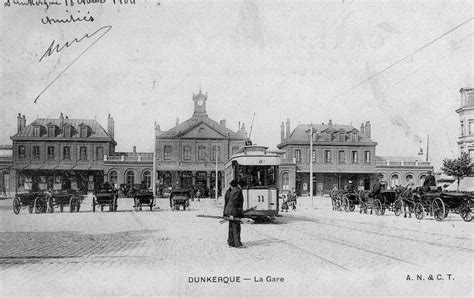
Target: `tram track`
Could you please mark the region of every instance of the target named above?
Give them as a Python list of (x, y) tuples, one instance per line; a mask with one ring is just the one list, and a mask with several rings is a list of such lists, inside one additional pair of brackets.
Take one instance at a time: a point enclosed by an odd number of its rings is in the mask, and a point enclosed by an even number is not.
[[(322, 221), (321, 222), (322, 218), (318, 219), (314, 219), (301, 216), (291, 216), (291, 218), (298, 219), (302, 221), (313, 222), (319, 224), (331, 226), (348, 230), (352, 231), (356, 231), (364, 233), (367, 233), (379, 236), (388, 237), (401, 240), (405, 240), (414, 242), (419, 243), (426, 244), (438, 247), (441, 246), (446, 248), (455, 249), (462, 251), (470, 252), (474, 252), (474, 249), (442, 243), (410, 238), (411, 237), (398, 236), (376, 232), (364, 229), (357, 228), (353, 227), (349, 227), (332, 223)], [(346, 222), (352, 224), (361, 224), (361, 223), (344, 220)], [(438, 236), (443, 237), (446, 235), (438, 234), (434, 234)], [(412, 230), (406, 229), (407, 232)], [(367, 224), (363, 223), (363, 225), (371, 225)], [(406, 230), (404, 229), (400, 229), (401, 231)], [(392, 227), (386, 227), (390, 229)]]
[(271, 240), (277, 240), (278, 242), (290, 247), (291, 248), (302, 252), (308, 255), (312, 256), (329, 264), (345, 271), (349, 271), (350, 272), (351, 270), (326, 258), (323, 257), (308, 250), (291, 243), (286, 240), (279, 238), (278, 238), (271, 234), (267, 233), (266, 233), (255, 228), (251, 227), (249, 229), (258, 234), (264, 235), (267, 238)]

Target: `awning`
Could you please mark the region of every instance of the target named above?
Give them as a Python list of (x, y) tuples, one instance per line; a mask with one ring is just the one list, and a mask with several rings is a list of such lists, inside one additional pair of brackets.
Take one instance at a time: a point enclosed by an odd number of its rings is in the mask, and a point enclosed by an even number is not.
[(59, 165), (55, 167), (54, 170), (70, 170), (72, 169), (74, 165)]
[[(474, 191), (474, 177), (466, 177), (462, 179), (461, 178), (459, 185), (459, 191), (463, 191), (472, 192)], [(444, 190), (453, 191), (457, 191), (458, 189), (458, 183), (456, 179), (450, 186), (449, 186)]]
[(88, 170), (93, 166), (89, 165), (76, 165), (72, 167), (72, 170)]

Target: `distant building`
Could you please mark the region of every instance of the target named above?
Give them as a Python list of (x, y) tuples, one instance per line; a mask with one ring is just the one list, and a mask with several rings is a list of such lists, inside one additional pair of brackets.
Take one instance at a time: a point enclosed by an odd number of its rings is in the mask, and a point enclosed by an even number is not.
[(384, 156), (376, 156), (376, 171), (382, 175), (381, 180), (387, 187), (394, 187), (398, 185), (406, 186), (409, 182), (413, 182), (415, 186), (421, 186), (423, 183), (428, 171), (433, 171), (433, 166), (428, 162), (423, 160), (423, 156), (416, 157)]
[(459, 114), (460, 122), (460, 133), (457, 141), (460, 151), (468, 153), (472, 160), (474, 160), (474, 88), (461, 88), (459, 92), (461, 96), (461, 107), (455, 111)]
[(104, 182), (104, 155), (112, 155), (115, 150), (116, 143), (114, 139), (114, 122), (112, 117), (108, 116), (108, 128), (107, 132), (96, 120), (88, 119), (70, 119), (61, 113), (60, 117), (55, 119), (38, 118), (27, 126), (25, 116), (18, 115), (17, 133), (11, 137), (13, 144), (13, 169), (12, 173), (15, 183), (15, 191), (20, 192), (30, 190), (55, 189), (76, 189), (83, 192), (92, 191)]
[(360, 189), (369, 189), (376, 173), (375, 150), (377, 143), (371, 140), (371, 125), (369, 121), (361, 125), (361, 129), (359, 130), (350, 125), (343, 125), (333, 124), (331, 120), (326, 124), (313, 125), (313, 150), (310, 155), (310, 124), (299, 124), (290, 134), (290, 121), (287, 119), (286, 126), (282, 121), (281, 128), (281, 143), (277, 145), (278, 149), (285, 150), (280, 167), (280, 190), (289, 190), (294, 187), (298, 195), (308, 195), (310, 190), (309, 181), (309, 161), (311, 157), (313, 164), (313, 194), (321, 195), (333, 189), (344, 189), (350, 179)]
[(124, 184), (128, 187), (145, 182), (148, 188), (152, 187), (153, 157), (153, 152), (136, 152), (136, 148), (134, 145), (132, 152), (116, 152), (112, 155), (104, 155), (104, 170), (105, 180), (117, 187)]
[(12, 145), (0, 145), (0, 197), (4, 196), (8, 196), (12, 195), (12, 189), (14, 193), (14, 183), (12, 178), (11, 180), (11, 175), (13, 167), (13, 158)]
[(217, 122), (208, 117), (206, 109), (208, 96), (200, 91), (198, 94), (193, 94), (194, 110), (192, 117), (181, 123), (176, 119), (176, 126), (166, 131), (162, 131), (159, 124), (155, 124), (156, 144), (156, 152), (155, 157), (156, 161), (157, 183), (161, 189), (166, 187), (181, 188), (199, 188), (202, 194), (208, 195), (215, 185), (215, 171), (217, 158), (218, 178), (218, 190), (222, 190), (223, 174), (223, 164), (238, 148), (244, 145), (247, 139), (247, 134), (244, 124), (239, 124), (237, 132), (227, 128), (225, 119)]

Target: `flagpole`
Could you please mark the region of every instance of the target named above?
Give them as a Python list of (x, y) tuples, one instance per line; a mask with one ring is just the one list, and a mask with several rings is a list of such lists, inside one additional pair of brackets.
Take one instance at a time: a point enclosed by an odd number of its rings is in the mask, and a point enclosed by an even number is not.
[[(156, 160), (155, 156), (156, 152), (156, 120), (155, 123), (155, 128), (154, 126), (155, 132), (154, 144), (153, 159), (153, 165), (152, 184), (153, 197), (155, 198), (156, 196)], [(156, 206), (156, 202), (155, 200), (155, 204)]]
[(310, 188), (310, 192), (311, 204), (312, 208), (314, 208), (313, 199), (313, 161), (312, 163), (313, 155), (313, 133), (312, 122), (310, 125), (310, 148), (309, 161), (310, 165), (309, 169), (310, 173), (310, 182), (309, 180)]
[(218, 169), (219, 151), (219, 146), (216, 146), (216, 156), (215, 173), (215, 201), (217, 204), (218, 196)]

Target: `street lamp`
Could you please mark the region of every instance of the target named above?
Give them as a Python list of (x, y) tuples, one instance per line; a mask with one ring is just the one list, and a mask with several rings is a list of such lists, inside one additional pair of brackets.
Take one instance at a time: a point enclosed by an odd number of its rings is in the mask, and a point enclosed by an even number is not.
[(313, 197), (313, 127), (311, 122), (310, 126), (310, 130), (306, 131), (309, 132), (310, 147), (309, 162), (309, 180), (310, 192), (311, 204), (312, 208), (314, 208)]

